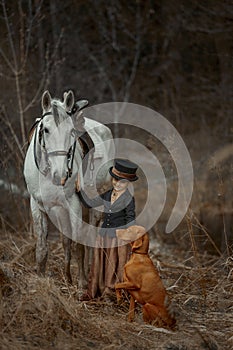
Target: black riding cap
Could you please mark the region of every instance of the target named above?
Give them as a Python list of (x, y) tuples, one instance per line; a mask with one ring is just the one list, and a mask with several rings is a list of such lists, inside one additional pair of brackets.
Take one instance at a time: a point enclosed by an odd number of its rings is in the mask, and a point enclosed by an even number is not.
[(109, 170), (110, 175), (116, 179), (118, 180), (122, 180), (125, 179), (132, 182), (132, 181), (136, 181), (138, 178), (138, 176), (136, 174), (138, 167), (136, 164), (126, 159), (116, 159), (114, 162), (114, 167), (111, 167)]

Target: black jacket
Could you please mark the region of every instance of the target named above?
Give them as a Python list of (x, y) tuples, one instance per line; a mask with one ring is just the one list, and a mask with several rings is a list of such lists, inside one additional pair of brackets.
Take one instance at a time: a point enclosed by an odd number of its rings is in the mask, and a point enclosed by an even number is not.
[(127, 189), (115, 202), (111, 204), (111, 199), (112, 189), (92, 199), (88, 198), (88, 197), (82, 190), (77, 193), (81, 201), (85, 207), (89, 208), (93, 208), (98, 207), (104, 205), (104, 212), (103, 223), (100, 230), (99, 234), (102, 236), (107, 235), (112, 238), (116, 236), (116, 229), (125, 228), (135, 224), (135, 202), (134, 198)]

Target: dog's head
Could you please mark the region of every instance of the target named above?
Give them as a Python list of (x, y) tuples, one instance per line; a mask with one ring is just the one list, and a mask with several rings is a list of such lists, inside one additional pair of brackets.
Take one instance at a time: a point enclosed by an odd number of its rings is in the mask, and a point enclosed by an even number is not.
[(116, 230), (116, 234), (119, 240), (130, 242), (132, 247), (132, 251), (135, 251), (139, 249), (146, 253), (148, 250), (149, 241), (148, 240), (148, 234), (146, 234), (146, 231), (144, 227), (136, 225), (132, 226), (131, 226), (126, 229), (120, 229)]
[(134, 226), (131, 226), (126, 229), (118, 229), (116, 230), (116, 234), (118, 238), (124, 241), (129, 241), (129, 242), (137, 240), (139, 238), (145, 234), (146, 232), (145, 228), (141, 226), (136, 225), (132, 225)]

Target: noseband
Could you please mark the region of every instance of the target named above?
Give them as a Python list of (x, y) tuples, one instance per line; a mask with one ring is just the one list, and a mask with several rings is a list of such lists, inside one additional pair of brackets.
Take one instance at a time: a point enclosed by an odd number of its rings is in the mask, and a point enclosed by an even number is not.
[(66, 155), (70, 152), (64, 151), (60, 150), (62, 151), (57, 151), (47, 152), (47, 155), (50, 156), (68, 156)]

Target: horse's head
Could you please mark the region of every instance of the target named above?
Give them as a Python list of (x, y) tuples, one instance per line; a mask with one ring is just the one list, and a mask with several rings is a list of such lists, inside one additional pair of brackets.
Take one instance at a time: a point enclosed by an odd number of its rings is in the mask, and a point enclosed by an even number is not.
[(48, 91), (44, 91), (42, 98), (43, 117), (41, 127), (41, 136), (42, 140), (41, 142), (45, 151), (53, 183), (56, 185), (65, 185), (65, 183), (72, 170), (71, 165), (73, 161), (72, 157), (74, 157), (75, 148), (76, 134), (70, 112), (74, 106), (74, 95), (72, 90), (65, 94), (63, 102), (56, 99), (52, 99)]

